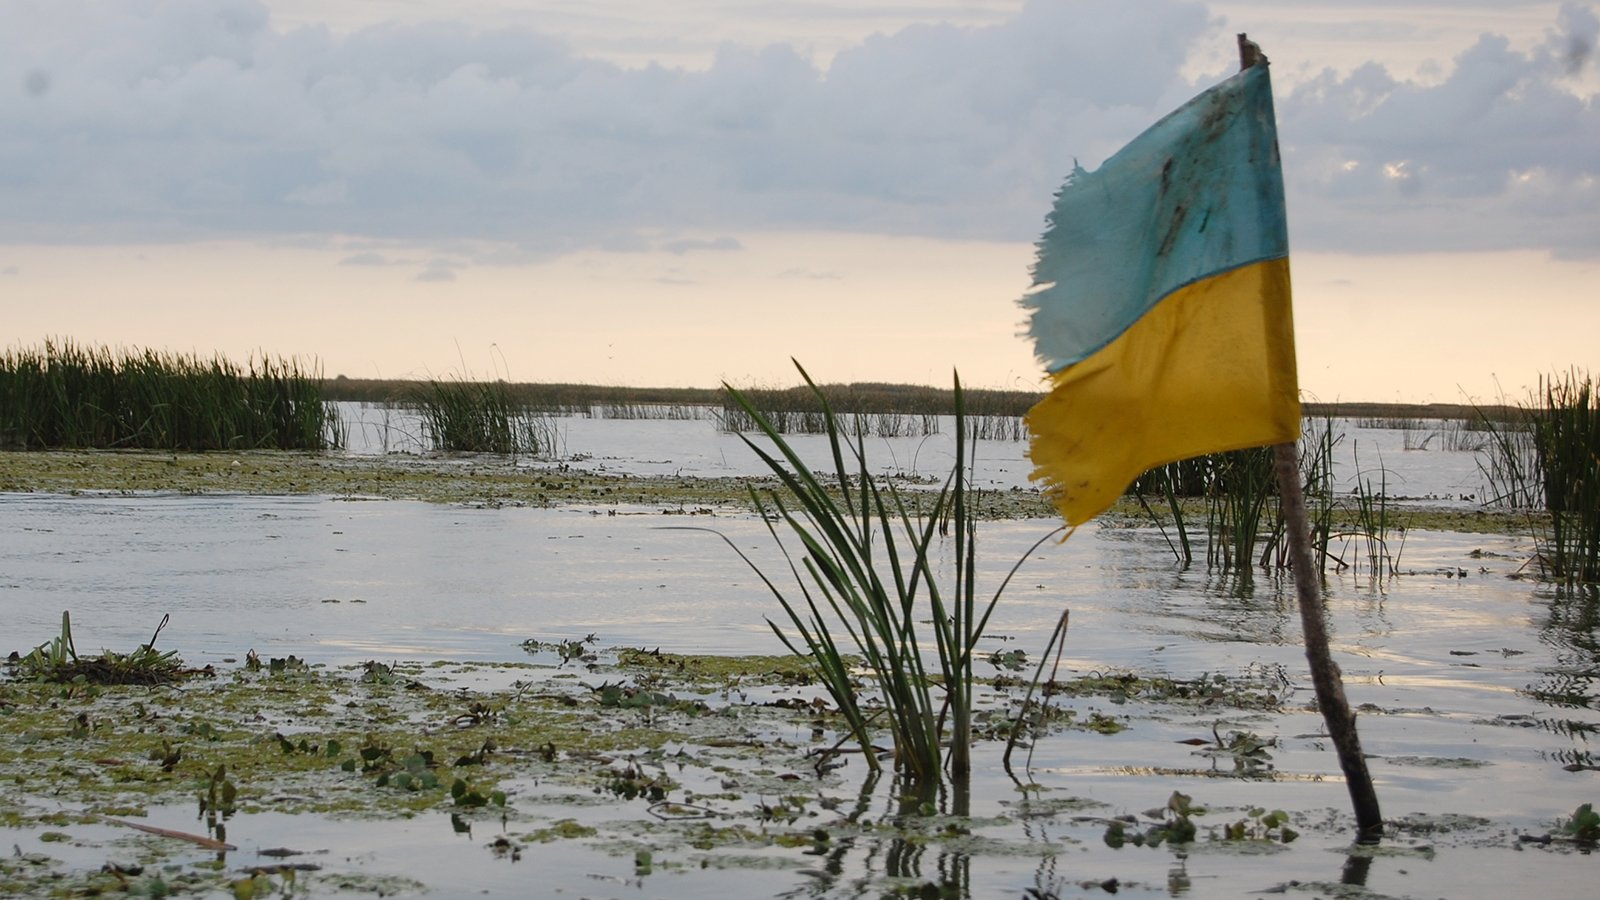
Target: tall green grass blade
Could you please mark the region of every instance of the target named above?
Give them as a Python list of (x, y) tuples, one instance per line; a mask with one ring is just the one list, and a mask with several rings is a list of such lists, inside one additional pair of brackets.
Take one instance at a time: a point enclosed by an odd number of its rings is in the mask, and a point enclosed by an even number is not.
[[(976, 587), (976, 518), (968, 471), (971, 460), (964, 393), (957, 377), (954, 392), (957, 425), (955, 466), (941, 489), (913, 501), (892, 482), (880, 483), (867, 464), (864, 437), (868, 430), (858, 415), (853, 429), (807, 372), (796, 363), (821, 417), (813, 430), (826, 435), (833, 471), (827, 484), (810, 471), (777, 422), (740, 391), (725, 386), (729, 403), (765, 441), (740, 435), (777, 480), (778, 488), (753, 497), (799, 588), (801, 599), (790, 597), (763, 573), (761, 580), (783, 609), (794, 632), (786, 633), (769, 619), (786, 648), (803, 656), (844, 716), (859, 746), (871, 757), (872, 743), (847, 658), (860, 656), (877, 692), (894, 745), (895, 767), (911, 785), (939, 784), (945, 769), (962, 785), (969, 778), (975, 650), (1001, 593), (1023, 560), (1019, 560), (985, 607), (978, 608)], [(938, 666), (936, 678), (925, 661), (920, 622), (929, 617)], [(937, 553), (946, 539), (954, 545), (950, 572), (945, 572)], [(780, 534), (779, 524), (798, 548), (798, 561)], [(950, 751), (944, 752), (947, 723), (950, 727)], [(754, 562), (735, 546), (747, 566)]]

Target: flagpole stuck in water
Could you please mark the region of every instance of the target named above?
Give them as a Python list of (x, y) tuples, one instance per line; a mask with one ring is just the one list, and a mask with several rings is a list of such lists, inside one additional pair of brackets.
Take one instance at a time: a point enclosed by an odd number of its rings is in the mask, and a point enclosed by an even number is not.
[(1055, 198), (1032, 270), (1032, 288), (1018, 302), (1031, 313), (1028, 330), (1048, 374), (1049, 391), (1026, 415), (1033, 475), (1069, 526), (1081, 525), (1107, 510), (1141, 473), (1174, 461), (1254, 447), (1275, 447), (1275, 466), (1314, 688), (1342, 767), (1363, 836), (1381, 833), (1381, 816), (1336, 664), (1329, 653), (1320, 586), (1311, 551), (1296, 449), (1302, 430), (1292, 311), (1286, 210), (1269, 65), (1259, 47), (1240, 34), (1241, 72), (1199, 94), (1146, 129), (1092, 172), (1075, 165)]
[[(1325, 610), (1311, 550), (1308, 518), (1300, 475), (1297, 444), (1285, 441), (1274, 445), (1275, 470), (1302, 626), (1305, 649), (1319, 707), (1332, 740), (1347, 784), (1361, 835), (1375, 837), (1382, 833), (1383, 825), (1379, 804), (1359, 739), (1354, 716), (1345, 695), (1340, 669), (1331, 656), (1325, 622)], [(1242, 71), (1267, 61), (1259, 46), (1240, 33), (1238, 41)]]

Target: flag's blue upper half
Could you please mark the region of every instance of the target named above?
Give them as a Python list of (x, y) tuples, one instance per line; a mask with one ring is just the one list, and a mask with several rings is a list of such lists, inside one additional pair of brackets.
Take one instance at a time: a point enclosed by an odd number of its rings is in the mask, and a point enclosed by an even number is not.
[(1253, 263), (1285, 257), (1288, 251), (1270, 80), (1266, 65), (1257, 65), (1208, 90), (1149, 128), (1092, 173), (1077, 167), (1056, 198), (1033, 270), (1034, 289), (1021, 303), (1031, 311), (1030, 334), (1041, 362), (1051, 373), (1082, 360), (1118, 337), (1168, 294), (1193, 282)]

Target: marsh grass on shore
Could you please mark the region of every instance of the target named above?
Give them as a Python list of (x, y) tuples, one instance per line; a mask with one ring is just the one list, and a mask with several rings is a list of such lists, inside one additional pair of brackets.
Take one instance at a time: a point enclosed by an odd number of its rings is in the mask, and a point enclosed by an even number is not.
[(46, 341), (42, 347), (11, 349), (0, 357), (0, 447), (18, 449), (94, 448), (205, 451), (251, 449), (325, 450), (338, 447), (341, 439), (336, 414), (321, 396), (321, 376), (292, 359), (253, 358), (244, 368), (218, 355), (209, 360), (181, 354), (85, 347), (73, 343)]

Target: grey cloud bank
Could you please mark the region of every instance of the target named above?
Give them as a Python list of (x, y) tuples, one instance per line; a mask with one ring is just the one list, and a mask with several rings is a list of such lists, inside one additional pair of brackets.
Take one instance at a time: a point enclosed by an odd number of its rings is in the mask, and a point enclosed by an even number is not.
[[(998, 26), (916, 25), (865, 40), (819, 68), (791, 45), (725, 46), (708, 69), (628, 68), (578, 54), (554, 37), (525, 29), (480, 29), (457, 23), (382, 25), (339, 34), (320, 27), (277, 27), (262, 4), (240, 0), (105, 4), (63, 0), (12, 0), (0, 38), (0, 240), (11, 242), (123, 242), (302, 236), (395, 238), (428, 243), (492, 240), (530, 259), (587, 247), (661, 247), (677, 252), (738, 249), (742, 230), (827, 230), (1005, 241), (1034, 240), (1053, 193), (1075, 158), (1092, 167), (1146, 125), (1202, 87), (1183, 75), (1185, 63), (1214, 22), (1205, 5), (1174, 0), (1034, 2)], [(1518, 49), (1487, 33), (1434, 82), (1401, 81), (1378, 63), (1277, 86), (1295, 249), (1368, 252), (1534, 248), (1580, 258), (1600, 253), (1600, 122), (1591, 85), (1600, 25), (1594, 4), (1565, 4), (1540, 47)], [(419, 278), (450, 279), (453, 266), (435, 261)], [(349, 265), (383, 263), (382, 257), (357, 254)]]

